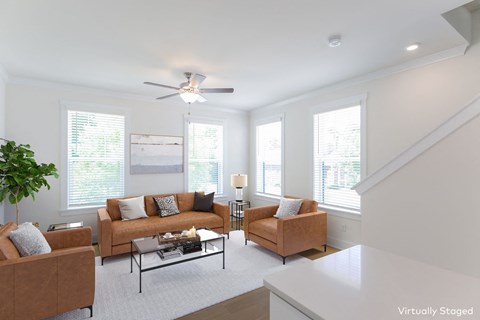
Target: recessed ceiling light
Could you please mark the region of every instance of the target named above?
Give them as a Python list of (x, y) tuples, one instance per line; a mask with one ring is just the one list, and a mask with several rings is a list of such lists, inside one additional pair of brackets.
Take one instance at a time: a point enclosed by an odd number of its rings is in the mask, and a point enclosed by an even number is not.
[(406, 47), (406, 50), (409, 51), (413, 51), (419, 48), (420, 44), (418, 43), (414, 43)]
[(339, 35), (333, 35), (328, 38), (328, 45), (333, 48), (333, 47), (337, 47), (341, 45), (342, 44), (341, 40), (341, 36)]

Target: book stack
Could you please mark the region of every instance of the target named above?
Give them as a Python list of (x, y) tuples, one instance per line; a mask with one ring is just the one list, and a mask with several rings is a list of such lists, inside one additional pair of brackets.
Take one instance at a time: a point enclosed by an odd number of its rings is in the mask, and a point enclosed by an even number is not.
[(162, 249), (157, 252), (161, 258), (162, 260), (166, 260), (178, 257), (182, 255), (181, 251), (177, 248), (164, 248), (166, 249)]
[(184, 254), (186, 254), (201, 251), (202, 249), (202, 245), (200, 241), (193, 241), (183, 244), (180, 248), (181, 252)]

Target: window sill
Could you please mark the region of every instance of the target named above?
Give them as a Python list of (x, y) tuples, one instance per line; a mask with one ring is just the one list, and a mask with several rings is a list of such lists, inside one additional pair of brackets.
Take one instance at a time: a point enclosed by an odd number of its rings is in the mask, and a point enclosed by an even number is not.
[(357, 221), (361, 221), (361, 212), (333, 206), (324, 205), (320, 205), (318, 206), (319, 210), (321, 210), (326, 211), (328, 215), (331, 215), (351, 220)]
[(214, 198), (214, 202), (226, 203), (228, 202), (228, 198), (227, 196), (222, 194), (223, 195), (215, 195)]
[(67, 209), (59, 210), (60, 216), (72, 216), (79, 215), (92, 214), (96, 214), (97, 210), (100, 208), (106, 207), (104, 206), (89, 206), (91, 207), (86, 207)]

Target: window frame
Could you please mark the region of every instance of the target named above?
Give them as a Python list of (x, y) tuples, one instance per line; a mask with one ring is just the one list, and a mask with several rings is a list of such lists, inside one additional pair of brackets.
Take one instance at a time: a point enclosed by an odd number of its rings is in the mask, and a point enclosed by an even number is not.
[[(254, 166), (253, 170), (254, 174), (253, 176), (254, 186), (254, 196), (270, 200), (280, 199), (284, 195), (285, 187), (285, 126), (285, 114), (277, 114), (272, 116), (260, 118), (254, 121), (253, 126), (254, 138), (253, 136), (254, 148)], [(258, 192), (257, 185), (257, 159), (258, 141), (257, 130), (258, 126), (266, 125), (272, 123), (280, 121), (281, 125), (281, 171), (280, 169), (281, 175), (280, 179), (281, 183), (281, 188), (280, 195), (273, 194), (262, 192)]]
[(184, 192), (188, 192), (189, 180), (189, 146), (190, 142), (189, 137), (189, 126), (190, 122), (205, 124), (218, 125), (222, 126), (223, 141), (222, 168), (222, 176), (220, 180), (222, 193), (215, 192), (215, 198), (225, 198), (227, 194), (225, 188), (226, 184), (225, 181), (226, 177), (227, 157), (227, 133), (226, 120), (221, 118), (207, 118), (203, 117), (186, 115), (184, 123), (184, 166)]
[[(366, 177), (367, 171), (367, 156), (366, 152), (367, 148), (367, 94), (361, 94), (359, 95), (326, 102), (311, 108), (310, 120), (311, 126), (311, 153), (312, 191), (312, 198), (315, 193), (315, 182), (313, 173), (315, 169), (315, 158), (314, 143), (315, 139), (314, 135), (315, 129), (314, 130), (315, 115), (321, 113), (328, 112), (360, 105), (360, 182)], [(319, 203), (319, 208), (330, 209), (329, 213), (339, 212), (337, 215), (342, 216), (346, 215), (360, 216), (362, 211), (362, 202), (360, 198), (360, 209), (358, 210), (332, 205), (323, 204)]]
[(129, 147), (128, 143), (130, 128), (130, 110), (126, 108), (104, 105), (92, 104), (73, 101), (60, 101), (61, 115), (60, 156), (61, 160), (60, 171), (60, 216), (66, 216), (84, 214), (95, 214), (96, 209), (103, 207), (105, 207), (96, 205), (71, 208), (68, 207), (68, 111), (76, 111), (107, 114), (118, 115), (124, 116), (125, 121), (124, 134), (124, 191), (128, 190), (128, 182), (127, 178), (130, 165), (130, 160), (127, 154)]

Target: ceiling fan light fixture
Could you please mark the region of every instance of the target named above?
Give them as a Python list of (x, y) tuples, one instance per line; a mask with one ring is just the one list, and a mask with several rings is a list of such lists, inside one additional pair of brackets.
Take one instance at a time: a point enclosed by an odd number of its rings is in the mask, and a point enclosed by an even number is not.
[(184, 102), (189, 104), (193, 103), (198, 100), (199, 94), (192, 92), (188, 92), (188, 91), (180, 94), (181, 99), (182, 98)]

